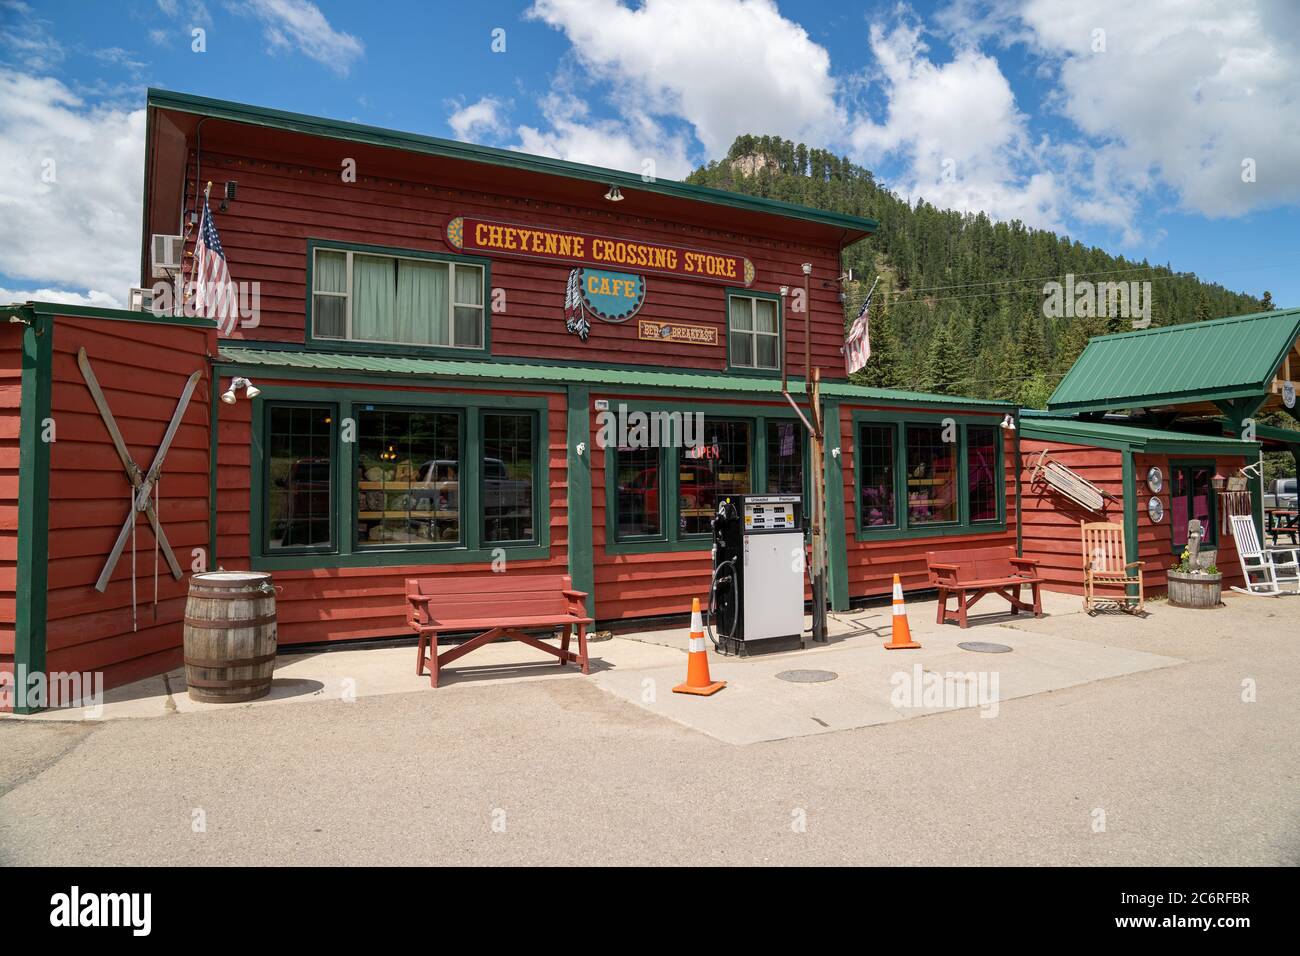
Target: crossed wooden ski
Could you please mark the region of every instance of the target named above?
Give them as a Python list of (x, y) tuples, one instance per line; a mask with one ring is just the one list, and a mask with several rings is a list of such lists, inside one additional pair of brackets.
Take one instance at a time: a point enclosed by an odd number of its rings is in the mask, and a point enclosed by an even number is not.
[(97, 591), (104, 592), (134, 526), (137, 513), (143, 511), (147, 517), (175, 580), (182, 579), (183, 573), (162, 528), (152, 499), (164, 459), (179, 427), (203, 371), (195, 371), (187, 380), (171, 420), (147, 472), (143, 472), (131, 456), (83, 347), (78, 352), (78, 365), (111, 438), (134, 492), (131, 508), (95, 586)]

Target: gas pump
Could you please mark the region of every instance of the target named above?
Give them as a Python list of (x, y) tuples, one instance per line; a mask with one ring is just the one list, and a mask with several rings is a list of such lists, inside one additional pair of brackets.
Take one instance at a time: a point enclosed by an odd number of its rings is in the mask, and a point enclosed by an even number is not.
[(804, 647), (804, 534), (801, 495), (732, 495), (723, 497), (711, 522), (713, 574), (709, 596), (710, 622), (715, 646), (721, 653), (745, 656), (757, 641), (797, 638)]

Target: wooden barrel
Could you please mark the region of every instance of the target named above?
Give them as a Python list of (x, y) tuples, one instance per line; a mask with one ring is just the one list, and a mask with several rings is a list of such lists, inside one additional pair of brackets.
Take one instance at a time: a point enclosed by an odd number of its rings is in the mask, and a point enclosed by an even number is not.
[(191, 575), (184, 625), (184, 652), (188, 690), (192, 700), (206, 702), (242, 702), (262, 697), (270, 691), (277, 645), (275, 593), (268, 573), (223, 570)]
[(1221, 598), (1222, 574), (1194, 574), (1170, 570), (1167, 574), (1168, 596), (1170, 603), (1175, 606), (1187, 608), (1218, 608), (1222, 603)]

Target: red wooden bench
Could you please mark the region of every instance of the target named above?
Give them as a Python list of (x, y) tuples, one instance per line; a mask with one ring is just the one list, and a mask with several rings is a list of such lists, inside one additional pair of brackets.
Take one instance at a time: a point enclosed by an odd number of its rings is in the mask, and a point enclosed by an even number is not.
[[(986, 548), (931, 552), (926, 555), (931, 583), (938, 588), (938, 605), (937, 624), (956, 622), (963, 628), (968, 627), (968, 610), (984, 595), (996, 592), (1011, 603), (1011, 613), (1016, 614), (1021, 610), (1031, 610), (1037, 618), (1042, 615), (1040, 593), (1041, 578), (1036, 572), (1038, 560), (1017, 557), (1013, 547), (992, 547)], [(1022, 587), (1027, 584), (1032, 587), (1032, 605), (1021, 600)], [(951, 611), (947, 608), (949, 595), (957, 597), (957, 608)]]
[[(427, 664), (430, 668), (430, 685), (437, 688), (439, 671), (444, 666), (478, 648), (504, 636), (558, 657), (562, 667), (570, 661), (579, 662), (583, 674), (589, 674), (586, 629), (594, 621), (586, 616), (585, 601), (588, 593), (575, 591), (568, 575), (489, 574), (465, 577), (408, 578), (407, 597), (410, 607), (409, 624), (418, 633), (417, 674), (422, 675)], [(437, 648), (439, 634), (482, 630), (477, 636), (438, 655)], [(564, 629), (559, 649), (525, 631), (553, 632), (558, 625)], [(577, 626), (578, 654), (568, 651), (573, 627)]]

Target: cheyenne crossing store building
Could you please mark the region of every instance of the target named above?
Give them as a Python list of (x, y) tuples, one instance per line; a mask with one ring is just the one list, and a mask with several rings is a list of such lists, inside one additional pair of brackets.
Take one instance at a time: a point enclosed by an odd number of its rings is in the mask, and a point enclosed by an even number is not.
[[(1020, 432), (1002, 425), (1018, 411), (1005, 403), (850, 386), (843, 377), (840, 253), (876, 228), (871, 220), (550, 159), (161, 91), (148, 94), (141, 286), (151, 286), (157, 261), (172, 258), (150, 238), (186, 233), (211, 181), (211, 211), (232, 276), (248, 314), (226, 331), (201, 318), (31, 303), (4, 308), (2, 324), (6, 476), (0, 503), (0, 669), (103, 671), (111, 687), (179, 664), (188, 573), (207, 568), (268, 570), (275, 579), (281, 645), (407, 636), (406, 578), (442, 576), (453, 591), (460, 576), (503, 566), (508, 574), (569, 573), (601, 625), (683, 614), (710, 586), (709, 519), (721, 494), (810, 492), (809, 441), (797, 414), (781, 393), (781, 356), (801, 406), (806, 353), (823, 375), (830, 601), (835, 609), (888, 591), (895, 572), (908, 588), (927, 587), (926, 550), (1019, 544)], [(703, 440), (669, 447), (601, 441), (603, 415), (703, 415)], [(141, 473), (162, 462), (151, 514), (128, 519)], [(807, 262), (809, 338), (799, 302)]]

